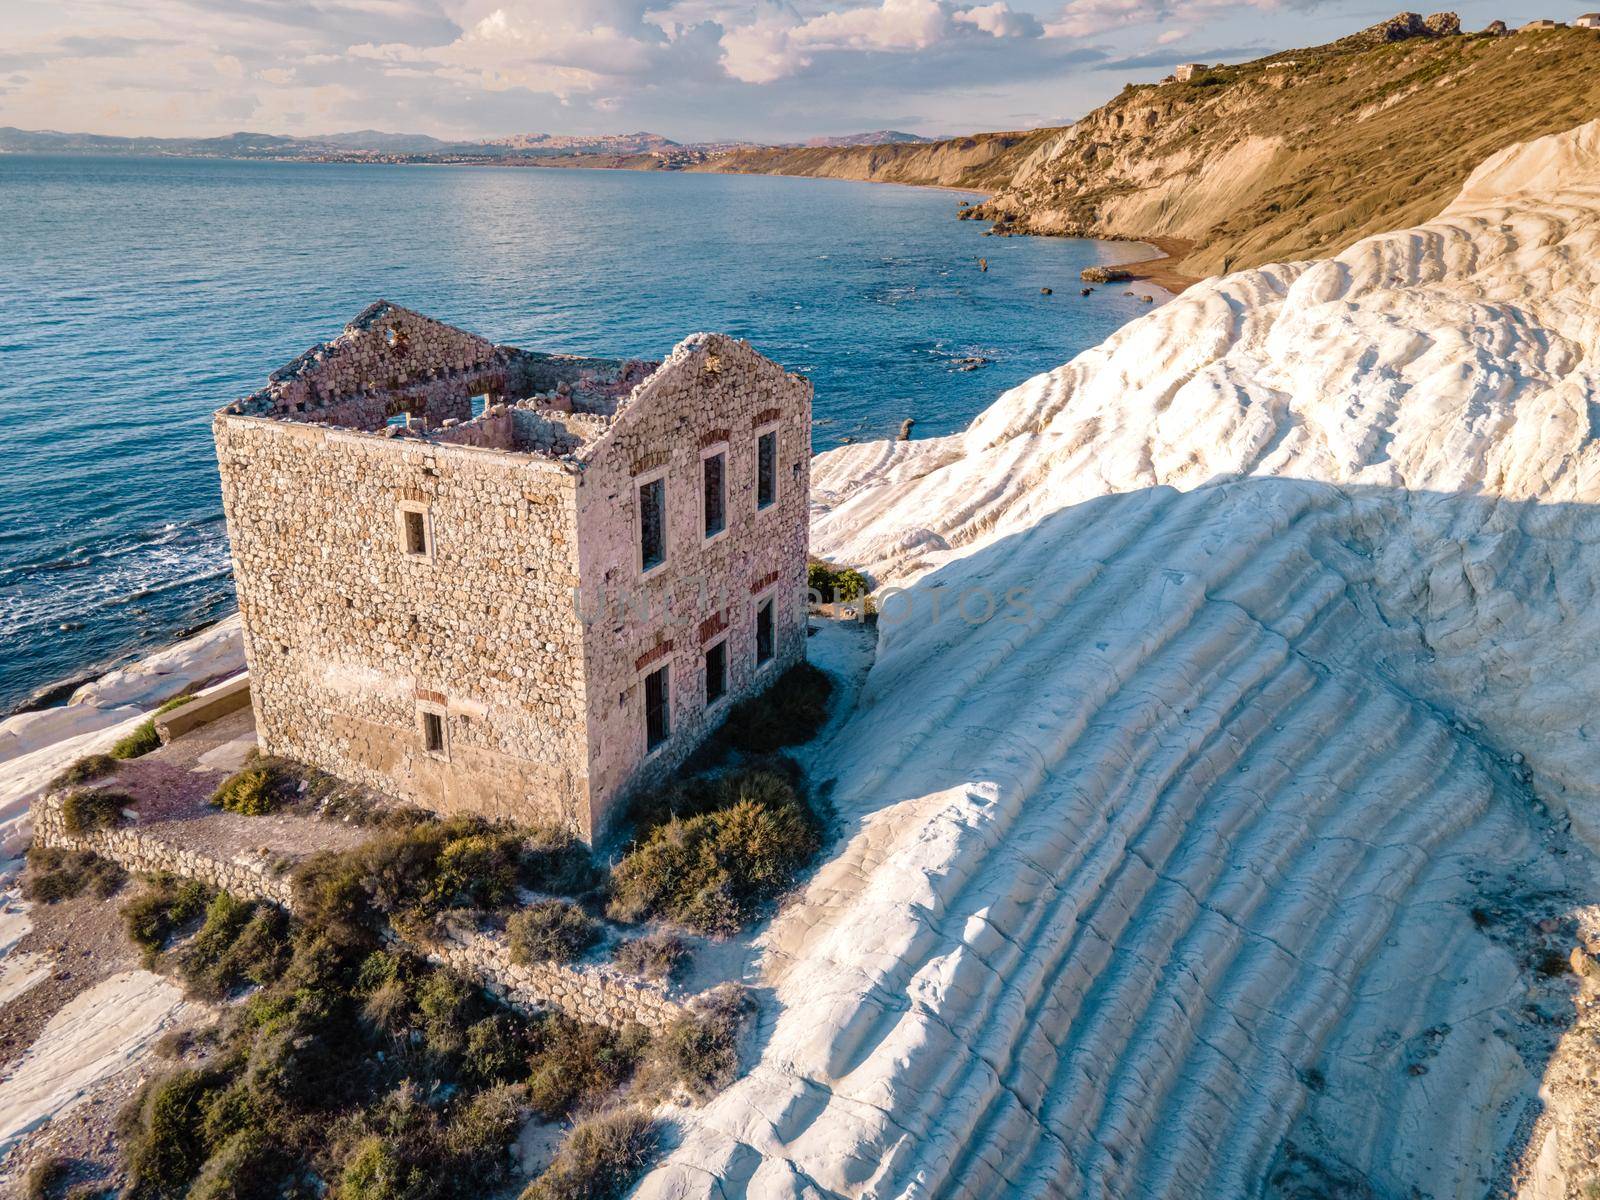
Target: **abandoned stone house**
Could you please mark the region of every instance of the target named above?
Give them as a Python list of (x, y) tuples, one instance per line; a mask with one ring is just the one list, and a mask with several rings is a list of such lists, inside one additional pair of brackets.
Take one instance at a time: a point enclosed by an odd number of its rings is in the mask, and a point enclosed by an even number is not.
[(334, 341), (315, 347), (272, 375), (266, 387), (218, 412), (214, 432), (260, 746), (437, 811), (566, 824), (590, 841), (605, 836), (629, 790), (674, 768), (740, 699), (804, 656), (811, 386), (739, 341), (710, 333), (687, 338), (661, 363), (580, 358), (505, 347), (383, 301), (363, 311)]

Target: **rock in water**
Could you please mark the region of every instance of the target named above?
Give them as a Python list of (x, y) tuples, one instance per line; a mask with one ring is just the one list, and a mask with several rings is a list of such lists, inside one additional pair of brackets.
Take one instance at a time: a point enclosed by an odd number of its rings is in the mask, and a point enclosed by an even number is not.
[(1126, 281), (1132, 278), (1131, 273), (1124, 269), (1101, 265), (1087, 267), (1081, 271), (1080, 277), (1083, 281), (1093, 283), (1109, 283)]
[(916, 419), (907, 417), (901, 424), (897, 440), (902, 441), (908, 441)]

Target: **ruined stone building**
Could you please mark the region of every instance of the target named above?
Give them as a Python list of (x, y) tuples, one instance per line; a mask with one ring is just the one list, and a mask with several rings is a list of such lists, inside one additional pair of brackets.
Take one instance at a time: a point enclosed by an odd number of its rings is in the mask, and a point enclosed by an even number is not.
[(804, 655), (811, 384), (723, 335), (694, 335), (658, 364), (523, 352), (379, 301), (336, 337), (276, 371), (265, 388), (217, 413), (214, 431), (260, 746), (440, 812), (466, 811), (524, 822), (560, 820), (591, 840), (604, 836), (630, 788), (674, 768), (736, 701)]

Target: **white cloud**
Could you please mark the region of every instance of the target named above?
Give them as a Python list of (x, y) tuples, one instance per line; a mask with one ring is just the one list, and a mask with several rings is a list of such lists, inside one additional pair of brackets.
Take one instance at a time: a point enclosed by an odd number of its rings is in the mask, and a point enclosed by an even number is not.
[(458, 6), (452, 14), (462, 31), (452, 43), (428, 48), (381, 46), (352, 47), (351, 53), (369, 56), (392, 55), (400, 61), (429, 61), (439, 65), (440, 75), (493, 90), (519, 88), (563, 99), (657, 77), (668, 60), (690, 47), (692, 28), (680, 24), (665, 28), (646, 0), (593, 0), (579, 5), (566, 0), (498, 0), (488, 4), (471, 2)]
[(946, 0), (882, 0), (878, 3), (827, 11), (803, 20), (790, 8), (767, 10), (748, 23), (728, 29), (721, 38), (723, 68), (733, 77), (747, 83), (767, 83), (795, 74), (811, 65), (817, 54), (827, 52), (866, 52), (909, 53), (926, 50), (957, 37), (987, 35), (993, 38), (1034, 37), (1042, 34), (1042, 26), (1031, 14), (1014, 12), (1004, 0), (959, 11)]
[(954, 21), (970, 24), (996, 38), (1019, 37), (1037, 37), (1042, 35), (1043, 27), (1036, 17), (1029, 13), (1014, 12), (1005, 2), (997, 2), (963, 11), (954, 12)]

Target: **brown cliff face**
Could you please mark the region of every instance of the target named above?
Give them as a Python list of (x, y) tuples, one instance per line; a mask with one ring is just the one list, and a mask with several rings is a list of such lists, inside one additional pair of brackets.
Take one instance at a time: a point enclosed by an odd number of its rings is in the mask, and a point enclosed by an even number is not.
[(1450, 34), (1451, 23), (1433, 17), (1400, 31), (1395, 19), (1324, 47), (1281, 53), (1247, 64), (1201, 72), (1187, 82), (1130, 86), (1071, 127), (976, 137), (918, 146), (747, 152), (706, 165), (714, 169), (963, 186), (992, 191), (992, 198), (963, 212), (964, 217), (993, 221), (997, 232), (1155, 240), (1176, 251), (1175, 269), (1188, 276), (1334, 253), (1367, 235), (1428, 220), (1443, 208), (1477, 164), (1507, 145), (1564, 130), (1600, 115), (1600, 33), (1573, 28), (1499, 36)]
[(837, 147), (771, 148), (736, 151), (688, 169), (724, 173), (787, 175), (960, 188), (991, 193), (1010, 182), (1016, 165), (1028, 152), (1061, 131), (1052, 129), (1027, 132), (983, 133), (939, 142)]

